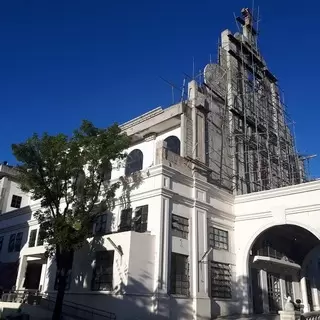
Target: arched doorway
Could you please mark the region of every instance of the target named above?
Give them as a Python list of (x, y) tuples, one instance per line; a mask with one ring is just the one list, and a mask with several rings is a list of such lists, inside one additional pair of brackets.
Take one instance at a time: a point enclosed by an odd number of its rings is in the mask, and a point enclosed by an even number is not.
[(304, 228), (295, 225), (286, 224), (271, 227), (261, 233), (254, 241), (249, 252), (249, 271), (250, 279), (249, 283), (251, 295), (252, 311), (255, 313), (276, 313), (283, 308), (288, 295), (294, 300), (301, 299), (305, 305), (308, 305), (307, 311), (312, 310), (312, 298), (310, 282), (302, 268), (305, 259), (310, 251), (314, 249), (319, 243), (319, 239), (312, 233)]

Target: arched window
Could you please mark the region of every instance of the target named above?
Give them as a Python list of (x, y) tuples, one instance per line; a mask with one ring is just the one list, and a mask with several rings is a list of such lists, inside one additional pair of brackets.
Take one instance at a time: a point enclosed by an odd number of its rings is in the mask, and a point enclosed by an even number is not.
[(168, 150), (176, 154), (180, 155), (180, 139), (175, 136), (168, 136), (164, 141), (166, 142), (166, 146), (167, 150)]
[(141, 170), (143, 166), (143, 155), (142, 151), (138, 149), (135, 149), (129, 153), (127, 157), (125, 171), (125, 175), (129, 175), (133, 173)]

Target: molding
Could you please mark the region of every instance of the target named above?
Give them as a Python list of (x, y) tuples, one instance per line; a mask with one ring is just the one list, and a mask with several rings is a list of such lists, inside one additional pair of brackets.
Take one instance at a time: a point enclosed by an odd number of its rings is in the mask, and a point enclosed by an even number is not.
[(287, 208), (285, 210), (285, 214), (287, 215), (291, 215), (296, 214), (303, 213), (307, 212), (320, 211), (320, 204), (316, 204), (314, 205), (309, 205), (297, 207)]
[(248, 202), (261, 200), (279, 197), (286, 196), (294, 195), (296, 194), (315, 191), (320, 191), (320, 180), (299, 184), (293, 186), (289, 186), (270, 190), (257, 192), (249, 194), (235, 196), (235, 204)]
[(266, 212), (250, 213), (251, 214), (236, 215), (235, 220), (235, 222), (244, 221), (249, 220), (262, 219), (273, 217), (272, 212), (273, 211), (264, 211)]
[(233, 231), (235, 230), (234, 226), (232, 226), (216, 221), (214, 217), (208, 217), (208, 227), (216, 227), (224, 229), (229, 229), (227, 230)]
[(7, 227), (0, 229), (0, 234), (8, 233), (14, 231), (14, 230), (29, 229), (29, 226), (28, 221), (25, 221), (25, 222), (17, 224)]

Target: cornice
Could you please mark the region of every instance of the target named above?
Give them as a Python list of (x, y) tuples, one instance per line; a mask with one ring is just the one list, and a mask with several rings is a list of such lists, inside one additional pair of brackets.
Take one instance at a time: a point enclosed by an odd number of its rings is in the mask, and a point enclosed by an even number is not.
[(318, 181), (309, 182), (296, 185), (279, 188), (271, 190), (257, 192), (249, 194), (235, 196), (235, 204), (248, 202), (273, 198), (285, 196), (293, 195), (306, 192), (319, 191), (320, 191), (320, 180), (316, 180)]
[(285, 214), (288, 215), (298, 214), (306, 212), (320, 211), (320, 204), (316, 204), (314, 205), (309, 205), (296, 207), (288, 208), (285, 209)]
[(265, 212), (260, 212), (240, 215), (236, 215), (235, 217), (235, 221), (237, 222), (242, 221), (252, 220), (259, 219), (272, 218), (273, 216), (271, 211), (263, 211)]

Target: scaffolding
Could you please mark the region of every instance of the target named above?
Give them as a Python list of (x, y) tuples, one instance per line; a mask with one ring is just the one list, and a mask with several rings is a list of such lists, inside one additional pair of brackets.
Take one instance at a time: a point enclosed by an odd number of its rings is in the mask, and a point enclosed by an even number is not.
[(199, 83), (199, 92), (204, 95), (208, 105), (208, 111), (206, 125), (206, 161), (212, 172), (210, 177), (213, 183), (231, 190), (238, 194), (243, 194), (297, 184), (305, 181), (305, 173), (302, 159), (297, 153), (291, 127), (293, 123), (288, 115), (275, 77), (268, 69), (266, 64), (257, 47), (257, 32), (254, 25), (254, 19), (248, 9), (243, 9), (241, 18), (236, 19), (243, 31), (233, 34), (227, 30), (222, 33), (222, 39), (218, 55), (217, 63), (207, 65), (203, 73), (204, 82)]

